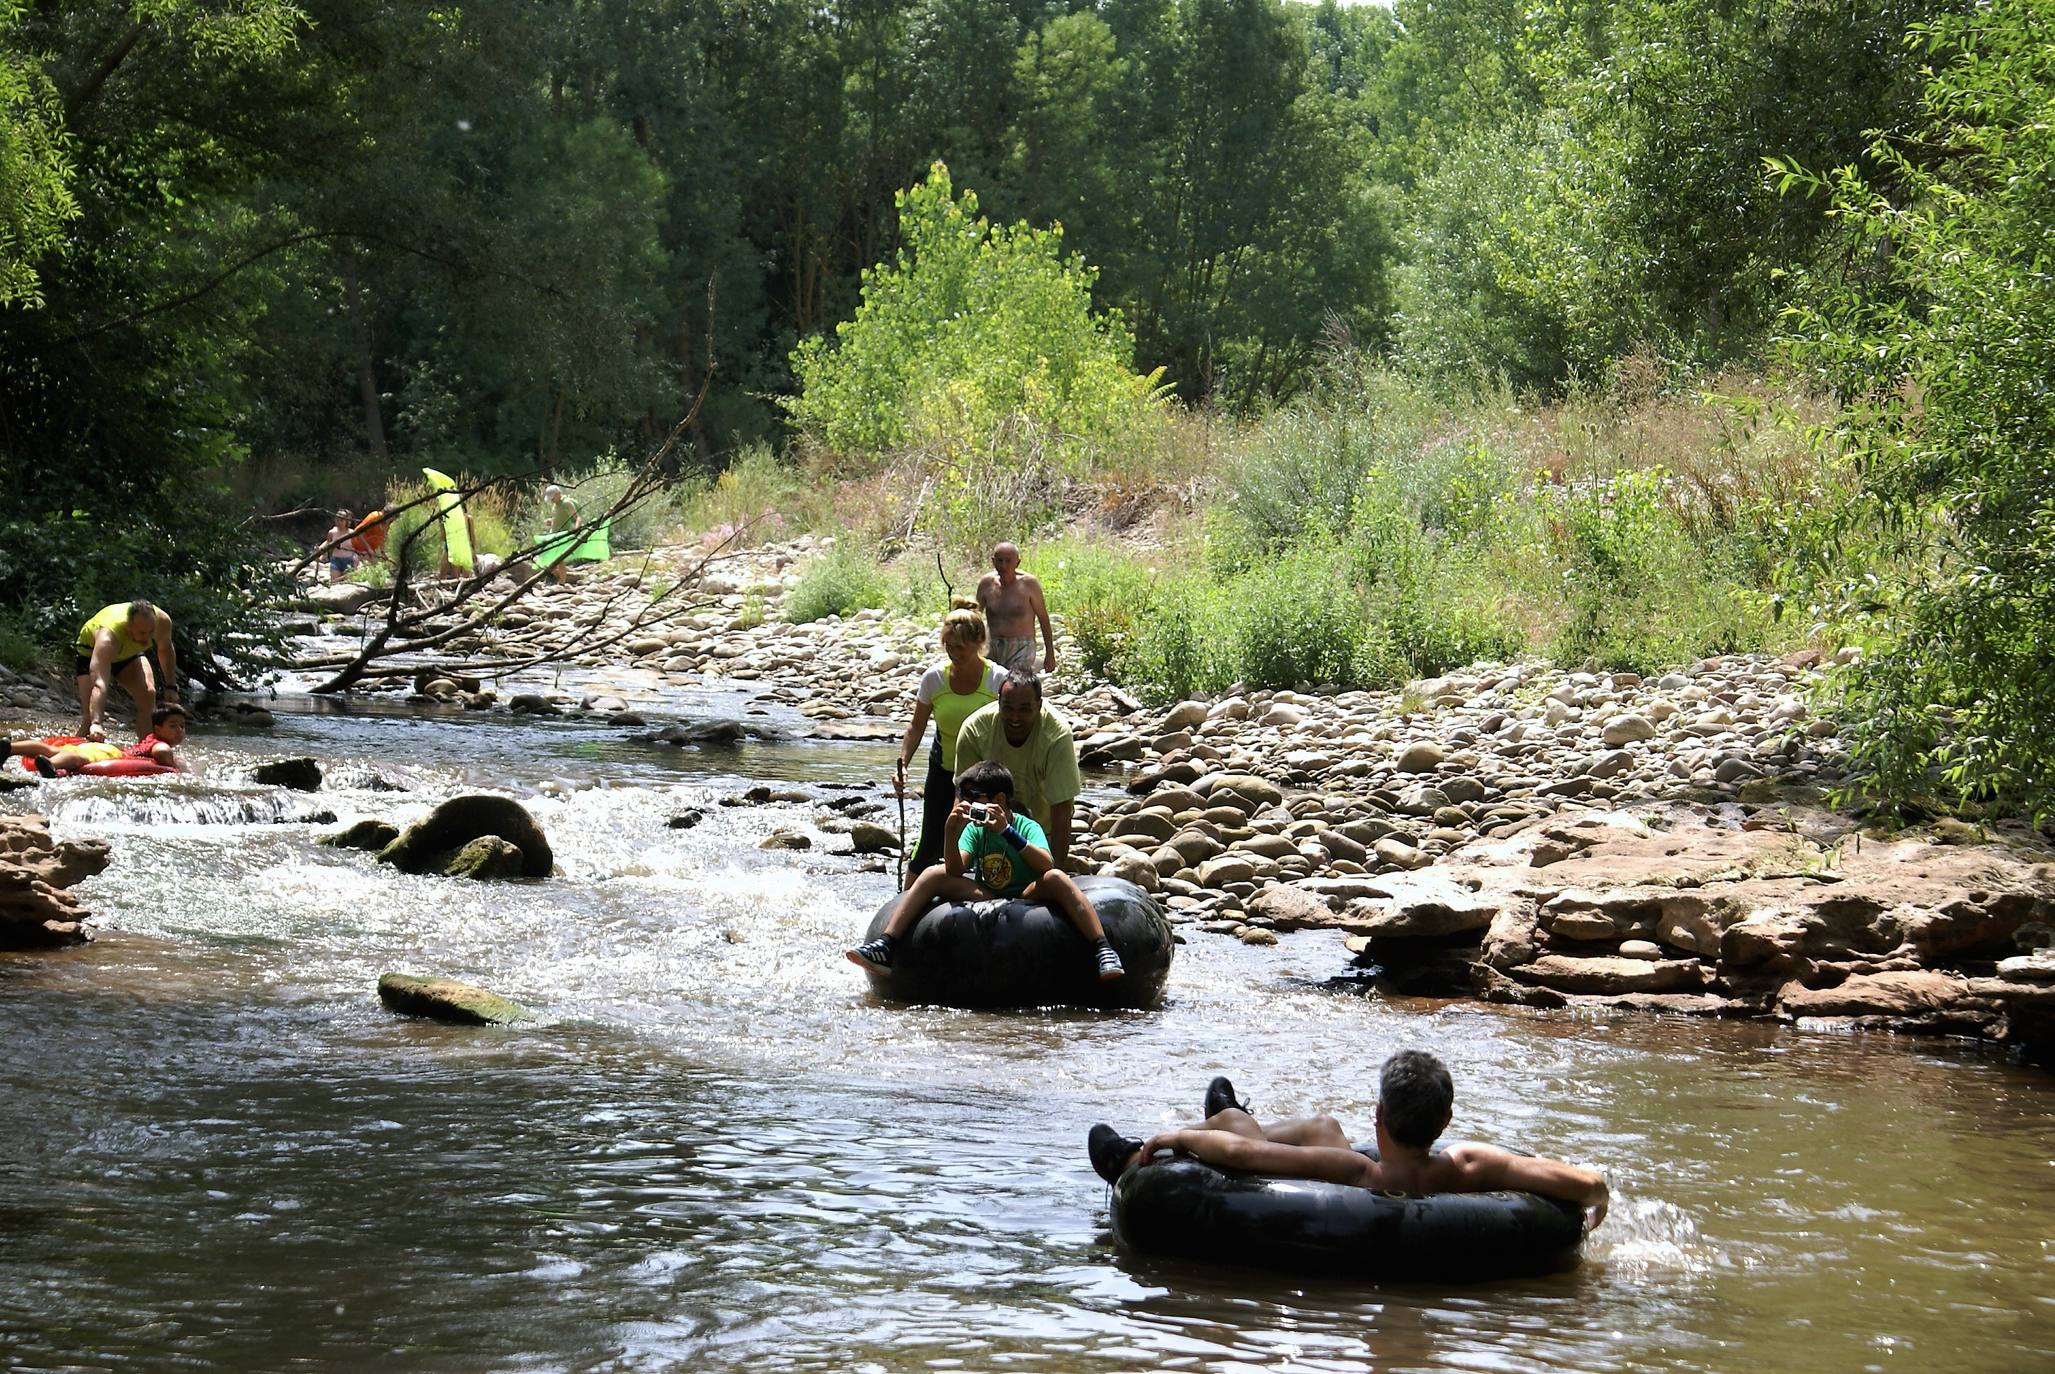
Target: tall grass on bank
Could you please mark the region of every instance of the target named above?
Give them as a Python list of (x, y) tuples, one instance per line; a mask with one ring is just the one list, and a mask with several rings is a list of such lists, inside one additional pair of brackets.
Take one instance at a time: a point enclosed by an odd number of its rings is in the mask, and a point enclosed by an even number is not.
[(1799, 433), (1803, 407), (1698, 397), (1605, 394), (1529, 411), (1509, 396), (1487, 394), (1451, 408), (1405, 379), (1346, 358), (1319, 389), (1240, 432), (1226, 450), (1211, 511), (1185, 545), (1148, 557), (1071, 539), (1037, 547), (1028, 556), (1070, 628), (1085, 665), (1156, 701), (1233, 686), (1390, 687), (1412, 676), (1539, 651), (1568, 666), (1655, 672), (1713, 654), (1786, 647), (1805, 632), (1773, 615), (1772, 591), (1786, 518), (1845, 481), (1808, 450)]

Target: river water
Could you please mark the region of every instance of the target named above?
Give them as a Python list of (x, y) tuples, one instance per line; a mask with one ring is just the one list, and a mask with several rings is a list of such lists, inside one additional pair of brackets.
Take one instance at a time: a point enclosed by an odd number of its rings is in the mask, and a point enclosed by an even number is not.
[[(1970, 1046), (1671, 1019), (1587, 1017), (1388, 999), (1329, 982), (1345, 961), (1333, 936), (1299, 935), (1268, 951), (1188, 930), (1163, 1009), (1149, 1013), (971, 1013), (881, 1005), (841, 954), (892, 884), (820, 835), (804, 855), (755, 848), (774, 824), (809, 828), (818, 806), (716, 804), (758, 780), (879, 794), (890, 747), (796, 743), (654, 753), (589, 724), (330, 713), (300, 701), (267, 737), (196, 736), (204, 777), (125, 785), (83, 779), (0, 803), (43, 806), (59, 833), (107, 836), (114, 865), (78, 890), (100, 916), (92, 947), (0, 960), (0, 1343), (7, 1370), (928, 1370), (2013, 1371), (2055, 1366), (2055, 1081)], [(1082, 1139), (1103, 1118), (1135, 1134), (1192, 1117), (1209, 1076), (1228, 1071), (1262, 1116), (1328, 1108), (1367, 1136), (1379, 1061), (1403, 1045), (1434, 1049), (1457, 1078), (1456, 1131), (1604, 1167), (1614, 1210), (1571, 1273), (1470, 1287), (1341, 1283), (1151, 1260), (1116, 1249)], [(487, 784), (520, 794), (554, 840), (561, 876), (544, 883), (487, 886), (399, 874), (312, 841), (333, 827), (292, 822), (318, 808), (406, 821), (443, 796)], [(478, 981), (550, 1015), (518, 1031), (440, 1026), (385, 1014), (374, 983), (388, 969)], [(257, 756), (320, 756), (330, 786), (308, 797), (234, 781)], [(664, 703), (691, 712), (742, 707), (711, 696)]]

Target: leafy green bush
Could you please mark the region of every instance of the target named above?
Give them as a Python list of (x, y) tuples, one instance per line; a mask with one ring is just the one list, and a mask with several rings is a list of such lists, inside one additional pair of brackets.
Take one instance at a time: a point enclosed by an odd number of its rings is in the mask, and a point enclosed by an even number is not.
[(1367, 685), (1355, 680), (1359, 646), (1372, 631), (1360, 592), (1349, 578), (1339, 545), (1301, 545), (1246, 573), (1223, 589), (1236, 611), (1235, 650), (1239, 676), (1252, 686), (1283, 687), (1305, 684)]
[(852, 540), (837, 540), (827, 551), (809, 563), (785, 599), (785, 618), (793, 624), (809, 623), (833, 615), (847, 615), (864, 608), (883, 608), (892, 602), (893, 588), (875, 560)]
[(1380, 372), (1351, 374), (1344, 391), (1330, 385), (1281, 409), (1254, 428), (1231, 463), (1224, 493), (1225, 508), (1247, 529), (1250, 552), (1274, 550), (1307, 537), (1337, 537), (1349, 527), (1366, 487), (1383, 480), (1417, 448), (1433, 411), (1419, 391), (1394, 373)]
[(1562, 590), (1569, 617), (1549, 647), (1557, 661), (1649, 673), (1700, 657), (1764, 648), (1768, 634), (1767, 599), (1721, 577), (1704, 567), (1704, 550), (1693, 541), (1664, 497), (1664, 476), (1653, 471), (1621, 474), (1608, 481), (1545, 490), (1537, 504), (1558, 533), (1563, 564)]
[(1127, 634), (1115, 667), (1120, 679), (1149, 702), (1164, 703), (1222, 690), (1236, 678), (1235, 621), (1222, 590), (1202, 576), (1188, 576), (1162, 583)]
[(0, 613), (0, 665), (17, 672), (27, 672), (36, 665), (43, 651), (34, 632), (17, 615)]
[[(1791, 565), (1792, 586), (1813, 608), (1873, 650), (1836, 682), (1837, 705), (1856, 729), (1856, 752), (1885, 792), (1910, 798), (1945, 789), (1959, 801), (2015, 806), (2045, 820), (2055, 808), (2055, 418), (2055, 292), (2050, 292), (2048, 226), (2055, 221), (2055, 35), (2043, 0), (1994, 0), (1915, 26), (1912, 36), (1932, 64), (1919, 130), (1878, 135), (1868, 151), (1883, 172), (1876, 184), (1850, 166), (1824, 176), (1779, 163), (1785, 190), (1804, 185), (1828, 193), (1847, 238), (1845, 261), (1865, 265), (1865, 274), (1825, 273), (1789, 323), (1789, 353), (1847, 403), (1830, 436), (1850, 449), (1866, 481), (1840, 508), (1818, 513)], [(1879, 528), (1897, 540), (1908, 575), (1872, 584), (1845, 574), (1844, 542)]]
[(803, 513), (811, 511), (812, 491), (800, 471), (780, 461), (767, 445), (753, 444), (742, 449), (711, 483), (681, 482), (676, 502), (680, 518), (688, 531), (731, 538), (741, 547), (783, 536), (795, 524), (811, 528), (814, 522)]
[(1128, 553), (1081, 541), (1069, 540), (1030, 547), (1024, 554), (1023, 565), (1041, 579), (1048, 604), (1061, 614), (1086, 668), (1093, 673), (1119, 676), (1118, 668), (1139, 626), (1147, 620), (1153, 603), (1155, 572)]

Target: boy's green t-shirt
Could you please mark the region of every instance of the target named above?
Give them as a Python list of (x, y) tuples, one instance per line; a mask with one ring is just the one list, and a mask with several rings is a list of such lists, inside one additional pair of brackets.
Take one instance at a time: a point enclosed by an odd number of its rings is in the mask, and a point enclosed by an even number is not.
[[(1019, 852), (1006, 842), (1000, 830), (972, 824), (963, 829), (957, 845), (965, 858), (966, 875), (998, 896), (1010, 898), (1020, 895), (1037, 876)], [(1027, 845), (1047, 850), (1048, 840), (1043, 828), (1029, 816), (1015, 814), (1013, 825)]]

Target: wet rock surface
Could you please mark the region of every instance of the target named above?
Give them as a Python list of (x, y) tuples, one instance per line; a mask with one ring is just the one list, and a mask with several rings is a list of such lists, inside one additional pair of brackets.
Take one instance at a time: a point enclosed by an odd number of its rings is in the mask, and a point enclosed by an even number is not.
[[(486, 794), (455, 797), (437, 806), (427, 817), (408, 826), (378, 853), (378, 860), (410, 873), (446, 872), (473, 841), (489, 836), (509, 843), (523, 858), (518, 873), (503, 875), (533, 878), (549, 877), (555, 859), (545, 834), (527, 811), (513, 799)], [(475, 866), (486, 861), (480, 853), (466, 861)], [(486, 876), (467, 871), (463, 876)]]
[(0, 949), (52, 948), (83, 943), (92, 938), (84, 926), (91, 912), (67, 889), (106, 868), (110, 858), (109, 845), (98, 839), (53, 840), (41, 816), (0, 816)]
[(511, 1025), (535, 1019), (535, 1012), (479, 986), (441, 977), (422, 977), (389, 972), (380, 976), (378, 990), (382, 1005), (395, 1013), (456, 1024), (477, 1025)]
[(316, 791), (322, 786), (323, 776), (319, 763), (311, 758), (300, 757), (267, 761), (257, 766), (251, 773), (252, 780), (263, 785), (273, 785), (301, 791)]
[[(1252, 689), (1150, 710), (1115, 686), (1080, 675), (1056, 605), (1059, 656), (1048, 699), (1070, 722), (1086, 763), (1116, 776), (1128, 799), (1077, 811), (1071, 868), (1126, 879), (1157, 897), (1172, 920), (1255, 941), (1303, 930), (1337, 930), (1354, 943), (1358, 963), (1391, 986), (1546, 1006), (1597, 1002), (1649, 1011), (1758, 1016), (1972, 1034), (2014, 1043), (2048, 1037), (2043, 1000), (2055, 979), (2026, 964), (2022, 932), (2055, 924), (2050, 846), (2033, 832), (1948, 821), (1889, 840), (1867, 837), (1826, 802), (1849, 768), (1837, 723), (1813, 716), (1811, 688), (1833, 664), (1814, 652), (1710, 659), (1657, 676), (1564, 671), (1542, 662), (1477, 666), (1390, 692)], [(797, 626), (781, 619), (783, 595), (828, 542), (810, 537), (718, 562), (699, 583), (699, 597), (575, 662), (666, 686), (718, 682), (796, 712), (819, 738), (890, 739), (904, 729), (921, 669), (938, 658), (934, 623), (871, 610)], [(484, 637), (480, 652), (515, 654), (535, 628), (592, 622), (622, 595), (625, 572), (581, 569), (568, 587), (537, 589)], [(778, 731), (748, 711), (734, 718), (652, 726), (635, 737), (648, 745), (705, 749)], [(514, 697), (513, 709), (629, 722), (634, 694), (623, 690)]]

